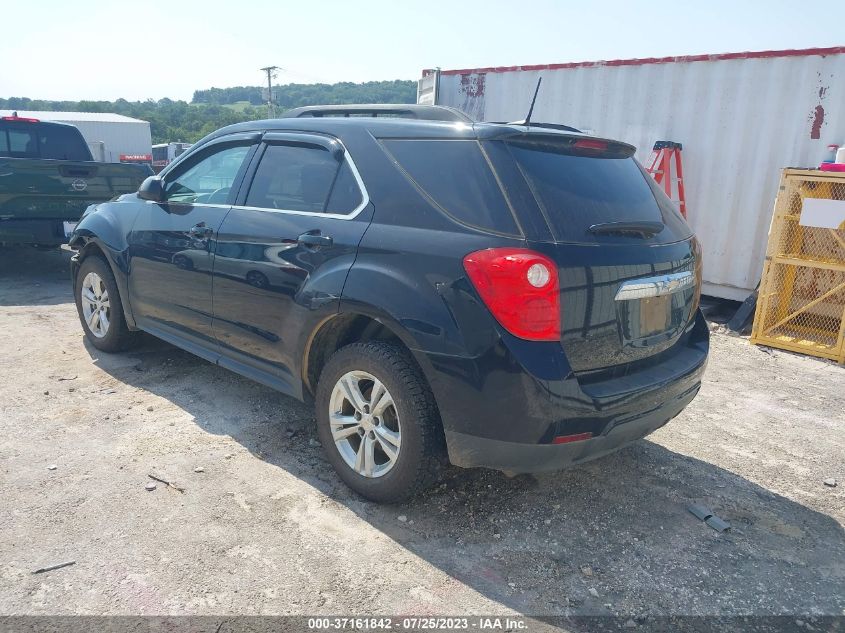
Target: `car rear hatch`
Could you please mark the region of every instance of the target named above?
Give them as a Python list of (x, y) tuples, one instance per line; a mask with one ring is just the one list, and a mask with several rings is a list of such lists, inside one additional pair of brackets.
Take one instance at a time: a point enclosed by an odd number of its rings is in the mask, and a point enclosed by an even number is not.
[(485, 144), (529, 240), (529, 247), (550, 257), (557, 265), (561, 294), (561, 340), (570, 365), (576, 373), (613, 368), (626, 372), (672, 347), (694, 323), (700, 291), (700, 253), (692, 232), (673, 204), (633, 158), (634, 148), (626, 144), (576, 135), (525, 132)]

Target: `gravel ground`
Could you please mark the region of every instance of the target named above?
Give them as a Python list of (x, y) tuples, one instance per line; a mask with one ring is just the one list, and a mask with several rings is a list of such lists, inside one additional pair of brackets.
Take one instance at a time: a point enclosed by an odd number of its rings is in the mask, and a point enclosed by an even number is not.
[[(749, 345), (747, 340), (714, 332), (710, 362), (700, 395), (684, 413), (651, 437), (607, 458), (560, 473), (510, 478), (492, 471), (453, 469), (440, 487), (403, 506), (380, 506), (360, 500), (341, 485), (322, 457), (308, 407), (151, 338), (127, 355), (106, 355), (85, 344), (72, 301), (65, 253), (0, 250), (0, 415), (4, 429), (0, 442), (0, 614), (620, 614), (634, 618), (671, 614), (845, 614), (845, 369), (830, 363)], [(734, 527), (719, 534), (686, 511), (690, 502), (705, 503)], [(77, 564), (35, 576), (33, 570), (71, 559)], [(149, 492), (149, 473), (172, 482), (184, 491), (160, 483)]]

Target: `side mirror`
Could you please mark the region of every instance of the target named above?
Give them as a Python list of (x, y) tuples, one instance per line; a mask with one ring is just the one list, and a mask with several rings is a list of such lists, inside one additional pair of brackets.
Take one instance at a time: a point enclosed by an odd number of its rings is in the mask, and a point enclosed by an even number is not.
[(162, 182), (160, 178), (156, 176), (150, 176), (143, 181), (138, 191), (139, 198), (155, 202), (162, 202), (164, 199), (164, 190)]

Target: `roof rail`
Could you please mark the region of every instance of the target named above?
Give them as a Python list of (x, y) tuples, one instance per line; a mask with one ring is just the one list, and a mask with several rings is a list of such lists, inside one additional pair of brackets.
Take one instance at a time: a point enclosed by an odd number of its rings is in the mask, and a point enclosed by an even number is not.
[(284, 112), (278, 118), (321, 117), (366, 117), (403, 118), (424, 120), (447, 121), (470, 123), (475, 121), (459, 110), (451, 107), (413, 104), (348, 104), (346, 105), (324, 105), (304, 106)]

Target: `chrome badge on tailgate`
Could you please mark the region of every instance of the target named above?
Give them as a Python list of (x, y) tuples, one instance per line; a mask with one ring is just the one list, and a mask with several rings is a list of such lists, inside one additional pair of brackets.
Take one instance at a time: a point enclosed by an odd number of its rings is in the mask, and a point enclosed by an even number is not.
[(693, 273), (689, 271), (631, 280), (622, 283), (615, 296), (615, 301), (622, 301), (658, 297), (670, 294), (694, 285), (695, 281)]

